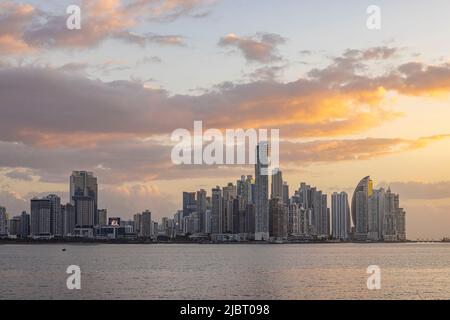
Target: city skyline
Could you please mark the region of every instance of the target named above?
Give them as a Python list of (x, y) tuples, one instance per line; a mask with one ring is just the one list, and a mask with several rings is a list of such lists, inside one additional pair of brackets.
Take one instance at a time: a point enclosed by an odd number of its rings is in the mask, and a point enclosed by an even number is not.
[[(408, 238), (438, 239), (450, 236), (450, 134), (448, 122), (450, 115), (450, 44), (441, 40), (448, 38), (450, 5), (447, 0), (377, 1), (383, 17), (380, 31), (366, 28), (368, 1), (305, 1), (287, 0), (276, 6), (269, 0), (228, 1), (218, 0), (153, 1), (121, 0), (74, 1), (6, 0), (0, 3), (0, 204), (16, 215), (29, 208), (30, 198), (55, 194), (70, 203), (70, 189), (66, 179), (75, 168), (95, 173), (101, 183), (94, 206), (108, 207), (108, 215), (131, 218), (133, 214), (149, 209), (155, 218), (169, 217), (182, 206), (181, 193), (187, 190), (210, 190), (218, 185), (222, 187), (244, 174), (253, 174), (252, 166), (178, 166), (171, 162), (170, 133), (179, 128), (191, 129), (194, 121), (202, 121), (205, 129), (280, 129), (280, 167), (292, 194), (302, 180), (319, 187), (328, 195), (327, 202), (331, 208), (333, 192), (346, 191), (351, 202), (355, 185), (365, 176), (376, 178), (374, 189), (391, 189), (402, 196), (402, 204), (408, 215)], [(81, 30), (66, 30), (67, 5), (80, 5), (82, 17)]]
[(108, 208), (97, 209), (98, 185), (97, 178), (92, 172), (80, 171), (73, 171), (70, 177), (70, 201), (64, 205), (59, 196), (52, 194), (41, 198), (35, 197), (30, 201), (30, 215), (24, 210), (20, 216), (9, 217), (5, 208), (0, 206), (0, 236), (24, 239), (82, 238), (91, 239), (122, 239), (126, 240), (145, 239), (158, 240), (161, 234), (169, 239), (174, 240), (187, 236), (191, 239), (216, 241), (260, 241), (271, 242), (332, 240), (345, 241), (382, 241), (395, 242), (408, 240), (406, 234), (406, 214), (404, 209), (400, 207), (400, 196), (391, 192), (390, 186), (386, 192), (383, 188), (374, 189), (372, 179), (368, 176), (362, 179), (355, 188), (351, 201), (351, 210), (348, 195), (345, 191), (335, 192), (331, 195), (331, 207), (328, 206), (328, 196), (320, 190), (303, 182), (290, 196), (288, 183), (283, 180), (282, 169), (276, 168), (272, 171), (270, 183), (271, 185), (269, 197), (269, 174), (261, 174), (268, 169), (261, 158), (266, 159), (269, 150), (267, 142), (260, 142), (256, 148), (257, 158), (253, 175), (242, 175), (234, 185), (232, 181), (223, 187), (217, 186), (211, 190), (211, 196), (203, 189), (193, 192), (182, 192), (182, 208), (171, 217), (163, 217), (160, 224), (152, 219), (152, 211), (133, 214), (133, 218), (121, 223), (122, 217), (108, 217)]

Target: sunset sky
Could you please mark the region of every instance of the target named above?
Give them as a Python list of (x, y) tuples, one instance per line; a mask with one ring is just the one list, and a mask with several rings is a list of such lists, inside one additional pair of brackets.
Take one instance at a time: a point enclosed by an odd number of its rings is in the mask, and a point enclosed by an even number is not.
[[(409, 239), (450, 237), (450, 2), (446, 0), (373, 1), (351, 0), (328, 1), (272, 0), (100, 0), (96, 1), (58, 0), (4, 1), (0, 3), (0, 203), (12, 216), (29, 209), (29, 199), (35, 195), (55, 193), (67, 200), (69, 174), (74, 170), (94, 171), (100, 182), (99, 207), (107, 207), (109, 215), (130, 218), (135, 213), (149, 208), (156, 218), (173, 215), (181, 205), (181, 192), (205, 189), (235, 181), (242, 174), (254, 174), (252, 166), (244, 167), (173, 166), (170, 157), (170, 135), (177, 127), (192, 130), (194, 120), (202, 120), (205, 128), (279, 128), (281, 140), (280, 160), (284, 178), (289, 183), (291, 194), (304, 181), (327, 192), (346, 191), (351, 195), (361, 177), (371, 175), (376, 187), (388, 187), (398, 194), (407, 213), (407, 235)], [(68, 30), (66, 9), (71, 3), (81, 6), (82, 30)], [(366, 8), (373, 3), (381, 8), (382, 30), (368, 30)]]

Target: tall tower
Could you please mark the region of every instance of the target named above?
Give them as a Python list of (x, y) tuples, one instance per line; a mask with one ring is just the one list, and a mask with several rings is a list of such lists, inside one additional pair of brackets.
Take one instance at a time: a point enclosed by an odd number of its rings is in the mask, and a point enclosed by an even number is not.
[(278, 168), (273, 170), (272, 177), (272, 179), (271, 198), (275, 198), (277, 197), (283, 199), (283, 181), (282, 174), (281, 170)]
[(255, 223), (255, 241), (269, 241), (269, 212), (268, 169), (268, 142), (262, 142), (257, 145), (256, 154), (255, 174), (256, 186), (256, 200)]
[(367, 240), (368, 230), (368, 223), (369, 201), (369, 197), (371, 197), (373, 193), (373, 183), (369, 175), (360, 181), (357, 186), (354, 192), (352, 199), (352, 218), (355, 229), (355, 236), (356, 240)]
[[(92, 172), (80, 171), (74, 171), (70, 177), (70, 202), (72, 205), (76, 205), (76, 200), (84, 202), (82, 203), (92, 200), (93, 204), (92, 212), (93, 218), (93, 225), (97, 225), (98, 223), (97, 208), (98, 210), (98, 188), (97, 179)], [(86, 218), (82, 224), (89, 220)], [(80, 225), (81, 221), (77, 221), (77, 224)]]
[(211, 233), (214, 234), (219, 234), (223, 232), (223, 228), (222, 224), (223, 220), (222, 213), (222, 201), (223, 203), (222, 194), (222, 190), (218, 185), (216, 188), (212, 189), (212, 196), (211, 200), (212, 204), (211, 217)]
[(48, 237), (52, 236), (51, 229), (51, 201), (45, 198), (41, 199), (35, 198), (31, 200), (31, 235), (34, 237)]
[(345, 240), (349, 239), (350, 225), (350, 212), (347, 193), (343, 192), (339, 193), (332, 193), (332, 235), (334, 239)]

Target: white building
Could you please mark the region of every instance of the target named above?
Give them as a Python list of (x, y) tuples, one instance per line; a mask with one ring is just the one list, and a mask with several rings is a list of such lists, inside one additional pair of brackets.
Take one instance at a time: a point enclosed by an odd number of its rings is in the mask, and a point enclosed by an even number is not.
[(350, 211), (349, 207), (348, 196), (346, 192), (336, 193), (336, 192), (332, 194), (332, 235), (334, 239), (348, 240), (350, 231)]

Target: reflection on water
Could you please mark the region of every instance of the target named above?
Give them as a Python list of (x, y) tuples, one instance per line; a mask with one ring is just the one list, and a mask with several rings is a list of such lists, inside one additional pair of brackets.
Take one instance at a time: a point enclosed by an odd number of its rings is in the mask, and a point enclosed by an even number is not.
[[(163, 244), (159, 245), (61, 245), (0, 245), (0, 299), (201, 299), (450, 299), (450, 244), (354, 244), (228, 245)], [(82, 272), (82, 290), (69, 291), (66, 286), (66, 268), (70, 265), (80, 265)], [(378, 265), (381, 269), (381, 291), (368, 291), (366, 284), (368, 276), (365, 271), (369, 265)]]

